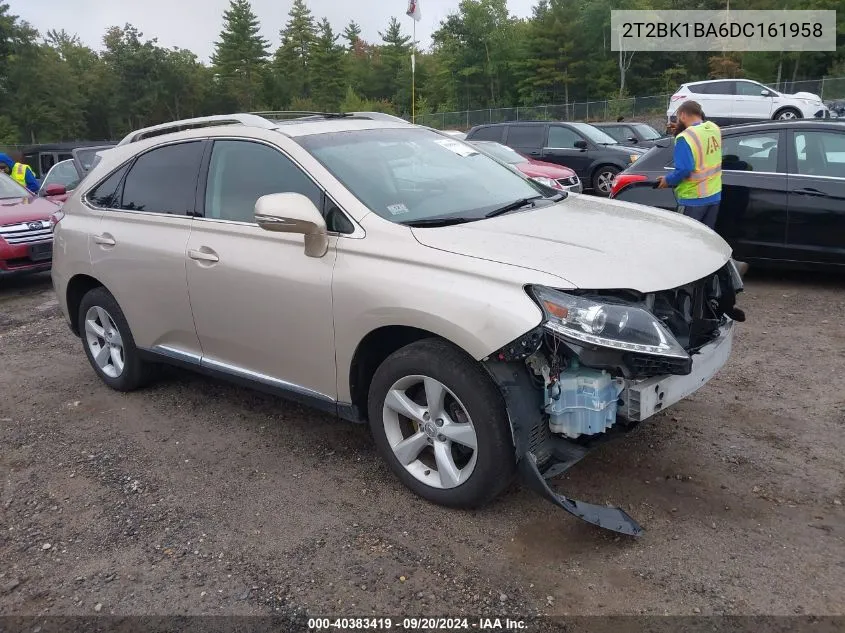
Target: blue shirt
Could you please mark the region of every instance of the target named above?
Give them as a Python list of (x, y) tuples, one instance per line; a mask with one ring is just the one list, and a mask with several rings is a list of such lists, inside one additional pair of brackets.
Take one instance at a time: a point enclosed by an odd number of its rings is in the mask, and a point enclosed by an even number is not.
[[(674, 152), (674, 169), (665, 178), (667, 184), (674, 188), (684, 180), (688, 178), (695, 168), (695, 163), (692, 151), (687, 141), (682, 137), (677, 137), (675, 141)], [(721, 191), (710, 196), (702, 198), (678, 198), (679, 205), (686, 206), (705, 206), (719, 203), (721, 199)]]

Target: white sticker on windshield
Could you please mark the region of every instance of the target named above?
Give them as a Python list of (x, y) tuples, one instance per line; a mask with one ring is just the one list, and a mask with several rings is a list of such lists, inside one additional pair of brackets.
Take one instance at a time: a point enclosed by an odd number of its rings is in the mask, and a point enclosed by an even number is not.
[(393, 204), (387, 206), (388, 211), (394, 216), (404, 214), (409, 212), (409, 210), (405, 204), (401, 203)]
[(478, 154), (479, 152), (470, 146), (464, 143), (451, 139), (439, 139), (434, 142), (462, 157)]

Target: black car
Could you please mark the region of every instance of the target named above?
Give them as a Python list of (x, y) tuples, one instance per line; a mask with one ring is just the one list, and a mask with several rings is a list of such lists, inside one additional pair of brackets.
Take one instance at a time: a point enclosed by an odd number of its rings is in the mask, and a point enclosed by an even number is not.
[(623, 145), (645, 148), (649, 148), (654, 146), (658, 140), (665, 137), (650, 125), (642, 122), (629, 122), (596, 123), (591, 125), (603, 131), (613, 138), (619, 143)]
[(585, 188), (598, 195), (606, 196), (610, 195), (612, 181), (616, 174), (625, 169), (646, 151), (640, 148), (621, 146), (615, 139), (593, 126), (584, 123), (532, 122), (511, 122), (498, 124), (482, 125), (472, 128), (467, 135), (468, 141), (493, 141), (504, 144), (529, 157), (565, 166), (575, 171)]
[[(723, 190), (717, 230), (731, 245), (738, 259), (760, 264), (775, 263), (804, 267), (845, 269), (845, 122), (810, 120), (794, 120), (733, 126), (722, 130)], [(672, 189), (654, 189), (657, 178), (667, 173), (673, 166), (673, 151), (671, 141), (666, 139), (622, 173), (613, 182), (612, 198), (673, 210), (677, 207)]]

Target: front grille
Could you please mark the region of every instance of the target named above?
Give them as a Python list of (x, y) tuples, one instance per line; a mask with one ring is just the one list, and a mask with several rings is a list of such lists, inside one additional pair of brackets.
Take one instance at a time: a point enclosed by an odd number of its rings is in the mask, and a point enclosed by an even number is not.
[(14, 245), (27, 244), (52, 240), (52, 230), (49, 221), (34, 221), (0, 226), (0, 237), (10, 245)]
[(562, 178), (557, 180), (558, 183), (564, 186), (573, 186), (579, 184), (579, 180), (576, 174), (574, 176), (567, 178)]

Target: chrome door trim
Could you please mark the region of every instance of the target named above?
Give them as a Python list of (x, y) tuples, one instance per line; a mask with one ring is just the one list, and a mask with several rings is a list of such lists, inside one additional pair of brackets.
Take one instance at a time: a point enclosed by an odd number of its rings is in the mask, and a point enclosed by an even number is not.
[(275, 388), (334, 403), (335, 399), (327, 395), (311, 389), (263, 374), (234, 365), (204, 357), (200, 361), (200, 365), (204, 367), (236, 376), (267, 385)]
[(176, 348), (164, 345), (156, 345), (148, 351), (176, 360), (192, 364), (199, 365), (201, 361), (201, 356), (193, 353), (184, 351)]

